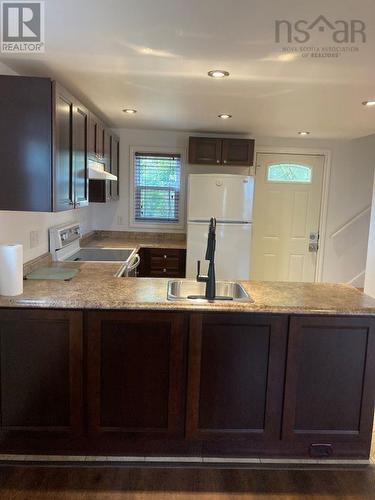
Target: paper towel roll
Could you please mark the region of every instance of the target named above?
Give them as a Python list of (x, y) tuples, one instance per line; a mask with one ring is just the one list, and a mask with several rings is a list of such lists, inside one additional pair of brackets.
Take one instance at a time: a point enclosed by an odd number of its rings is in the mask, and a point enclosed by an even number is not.
[(23, 246), (19, 244), (15, 245), (0, 245), (0, 295), (12, 296), (22, 294), (23, 292)]

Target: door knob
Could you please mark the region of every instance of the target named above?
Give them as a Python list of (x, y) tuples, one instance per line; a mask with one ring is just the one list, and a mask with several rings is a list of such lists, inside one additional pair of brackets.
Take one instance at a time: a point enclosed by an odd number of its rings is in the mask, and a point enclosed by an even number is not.
[(319, 247), (319, 232), (311, 232), (309, 235), (309, 252), (317, 252)]

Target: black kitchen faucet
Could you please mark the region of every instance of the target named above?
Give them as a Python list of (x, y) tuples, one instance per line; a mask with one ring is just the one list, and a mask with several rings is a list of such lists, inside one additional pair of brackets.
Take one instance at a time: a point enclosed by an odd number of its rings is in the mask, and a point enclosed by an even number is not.
[(205, 260), (209, 261), (208, 271), (207, 275), (200, 275), (200, 266), (201, 262), (200, 259), (197, 263), (197, 282), (206, 282), (205, 298), (209, 300), (215, 299), (216, 293), (215, 268), (215, 259), (216, 237), (216, 218), (211, 218), (210, 220), (206, 252), (205, 256)]

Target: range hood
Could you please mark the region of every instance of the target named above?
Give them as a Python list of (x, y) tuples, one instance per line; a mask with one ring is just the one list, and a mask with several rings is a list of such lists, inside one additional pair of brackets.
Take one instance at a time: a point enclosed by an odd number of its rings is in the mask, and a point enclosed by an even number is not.
[(105, 171), (104, 168), (104, 164), (98, 162), (90, 161), (89, 162), (89, 179), (98, 180), (111, 180), (116, 181), (118, 180), (117, 176)]

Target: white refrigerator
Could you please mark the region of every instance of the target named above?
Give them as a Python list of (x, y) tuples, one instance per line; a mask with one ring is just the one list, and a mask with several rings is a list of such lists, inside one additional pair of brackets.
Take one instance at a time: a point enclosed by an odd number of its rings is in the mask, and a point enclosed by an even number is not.
[(207, 263), (204, 259), (207, 243), (209, 221), (211, 217), (217, 218), (216, 237), (215, 271), (217, 280), (250, 280), (250, 259), (254, 186), (254, 178), (250, 176), (223, 174), (190, 174), (188, 183), (187, 226), (187, 256), (186, 277), (195, 279), (197, 272), (197, 261), (201, 259), (201, 273), (207, 273)]

